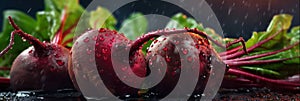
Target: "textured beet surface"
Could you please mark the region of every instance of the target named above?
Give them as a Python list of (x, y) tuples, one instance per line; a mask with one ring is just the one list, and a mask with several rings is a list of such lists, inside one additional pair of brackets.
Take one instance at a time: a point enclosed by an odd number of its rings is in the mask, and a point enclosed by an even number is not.
[[(129, 61), (124, 61), (128, 57), (124, 56), (129, 50), (132, 42), (123, 35), (119, 34), (115, 31), (104, 29), (94, 30), (94, 29), (86, 32), (79, 37), (76, 41), (71, 51), (72, 52), (71, 56), (72, 58), (70, 63), (71, 63), (69, 68), (71, 77), (77, 89), (79, 89), (83, 92), (89, 96), (99, 96), (96, 94), (92, 94), (88, 91), (106, 92), (98, 85), (105, 85), (110, 92), (116, 96), (123, 97), (126, 95), (137, 96), (138, 91), (139, 89), (134, 88), (125, 84), (120, 80), (126, 80), (130, 82), (134, 82), (135, 85), (139, 85), (142, 83), (130, 78), (130, 76), (135, 75), (142, 77), (146, 76), (146, 65), (145, 61), (144, 56), (141, 51), (136, 51), (132, 53), (134, 54), (129, 56)], [(122, 68), (123, 72), (127, 73), (127, 77), (123, 77), (119, 78), (114, 71), (113, 66), (115, 66), (118, 68)], [(113, 65), (112, 60), (112, 56), (117, 57)], [(135, 73), (129, 74), (128, 70), (131, 70)], [(129, 68), (124, 64), (130, 64)], [(82, 86), (79, 87), (78, 83), (81, 83)], [(103, 84), (100, 82), (104, 80)], [(94, 65), (97, 68), (93, 68)]]
[[(146, 59), (148, 63), (149, 68), (159, 69), (159, 67), (163, 68), (167, 68), (165, 75), (160, 75), (163, 79), (159, 84), (149, 89), (149, 92), (159, 95), (159, 98), (163, 98), (171, 92), (177, 84), (180, 75), (182, 63), (187, 62), (185, 65), (188, 64), (187, 68), (199, 68), (199, 79), (196, 87), (194, 93), (201, 94), (206, 84), (211, 63), (210, 64), (211, 52), (211, 48), (209, 44), (208, 40), (200, 36), (198, 36), (193, 33), (186, 32), (184, 33), (177, 33), (176, 35), (164, 36), (159, 37), (153, 41), (148, 50)], [(196, 65), (196, 57), (198, 57), (200, 61), (198, 65)], [(164, 60), (166, 63), (164, 66), (162, 63)]]
[(68, 75), (67, 68), (67, 64), (69, 52), (69, 50), (59, 45), (47, 44), (48, 50), (46, 55), (42, 57), (35, 56), (36, 51), (35, 51), (34, 47), (31, 47), (22, 52), (15, 60), (12, 66), (12, 68), (10, 72), (11, 84), (13, 90), (46, 90), (48, 91), (60, 89), (72, 88), (72, 83)]
[(15, 30), (11, 32), (11, 37), (9, 45), (2, 51), (0, 52), (0, 56), (2, 56), (6, 53), (13, 47), (14, 41), (14, 35), (18, 35), (22, 37), (26, 41), (33, 45), (33, 46), (23, 51), (14, 61), (11, 68), (10, 73), (10, 82), (11, 86), (14, 91), (25, 90), (35, 90), (54, 91), (60, 89), (64, 89), (73, 88), (72, 82), (69, 77), (67, 68), (68, 66), (69, 50), (65, 48), (57, 43), (53, 42), (54, 43), (48, 43), (39, 41), (38, 39), (22, 31), (15, 23), (11, 17), (9, 17), (9, 21), (12, 26)]

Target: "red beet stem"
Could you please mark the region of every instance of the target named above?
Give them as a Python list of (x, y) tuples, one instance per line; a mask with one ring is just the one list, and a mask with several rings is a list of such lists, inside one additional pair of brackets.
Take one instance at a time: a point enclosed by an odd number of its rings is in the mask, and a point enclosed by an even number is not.
[(70, 32), (71, 34), (71, 31), (75, 28), (78, 23), (79, 19), (77, 19), (76, 22), (67, 29), (65, 29), (67, 30), (63, 32), (63, 34), (62, 38), (65, 38)]
[[(266, 39), (263, 40), (259, 42), (251, 47), (247, 49), (247, 52), (250, 52), (259, 47), (265, 43), (271, 40), (272, 39), (282, 31), (284, 30), (280, 30), (278, 31), (274, 34)], [(240, 51), (238, 52), (230, 55), (222, 56), (223, 61), (224, 60), (227, 60), (241, 56), (245, 54), (245, 51)]]
[(5, 54), (11, 49), (13, 44), (14, 44), (14, 39), (15, 31), (11, 32), (10, 42), (8, 46), (3, 50), (0, 52), (0, 57), (1, 57)]
[(283, 49), (278, 50), (273, 52), (269, 52), (257, 55), (244, 57), (243, 58), (239, 58), (231, 60), (226, 60), (224, 61), (229, 61), (227, 62), (232, 61), (243, 61), (250, 60), (263, 57), (266, 56), (268, 56), (276, 54), (290, 49), (299, 44), (299, 42), (296, 42), (296, 43)]
[(245, 43), (244, 39), (241, 37), (240, 38), (233, 41), (234, 42), (228, 42), (230, 43), (226, 44), (226, 49), (234, 44), (236, 44), (241, 42), (243, 47), (244, 52), (247, 54), (248, 54)]
[(188, 32), (184, 29), (179, 29), (181, 30), (170, 30), (166, 31), (164, 30), (160, 30), (152, 32), (150, 32), (146, 34), (145, 34), (142, 36), (138, 38), (133, 42), (130, 52), (131, 55), (134, 51), (139, 50), (140, 46), (142, 46), (144, 43), (153, 38), (158, 37), (162, 35), (167, 35), (177, 33), (181, 33)]
[(0, 67), (0, 70), (8, 71), (12, 68), (7, 67)]
[(61, 20), (61, 24), (59, 28), (55, 34), (54, 39), (53, 37), (52, 43), (59, 44), (61, 44), (63, 39), (63, 31), (67, 17), (68, 16), (67, 12), (67, 8), (66, 6), (62, 12)]
[(237, 66), (252, 65), (257, 65), (264, 64), (273, 63), (280, 62), (292, 59), (299, 58), (300, 58), (300, 56), (296, 56), (298, 57), (285, 58), (274, 60), (258, 60), (244, 61), (224, 61), (224, 64), (225, 62), (228, 66), (229, 64), (229, 67), (233, 66)]
[(232, 49), (224, 52), (219, 53), (220, 56), (224, 56), (230, 54), (232, 54), (239, 51), (242, 46), (238, 46), (238, 47)]
[(184, 28), (188, 31), (186, 32), (190, 32), (195, 33), (208, 39), (218, 46), (222, 48), (226, 48), (226, 46), (225, 46), (221, 43), (215, 40), (211, 37), (209, 36), (205, 33), (200, 31), (196, 28), (192, 29)]
[(240, 76), (244, 78), (246, 78), (255, 82), (269, 86), (277, 87), (278, 88), (276, 89), (281, 88), (289, 90), (300, 90), (299, 87), (300, 87), (300, 83), (294, 83), (282, 80), (276, 80), (267, 78), (253, 74), (246, 72), (244, 72), (244, 71), (231, 68), (226, 72), (226, 74)]
[(18, 27), (10, 16), (8, 18), (11, 25), (14, 27), (15, 31), (14, 30), (11, 34), (10, 42), (8, 46), (2, 51), (1, 50), (0, 57), (4, 55), (4, 54), (8, 52), (8, 50), (12, 48), (12, 46), (14, 43), (14, 34), (18, 34), (20, 36), (24, 39), (26, 39), (26, 40), (31, 42), (31, 44), (35, 47), (35, 51), (36, 51), (38, 55), (42, 55), (47, 48), (46, 44), (43, 43), (36, 38), (32, 36), (31, 35), (24, 32)]
[(146, 42), (152, 38), (161, 36), (162, 35), (167, 35), (176, 33), (180, 33), (189, 32), (197, 34), (204, 37), (208, 39), (220, 47), (224, 48), (227, 47), (223, 45), (219, 42), (215, 40), (206, 34), (202, 32), (195, 28), (194, 29), (184, 28), (186, 29), (170, 30), (161, 30), (153, 32), (148, 33), (142, 36), (135, 40), (135, 41), (132, 45), (132, 49), (130, 50), (133, 50), (129, 53), (131, 53), (135, 50), (139, 49), (141, 45), (142, 45)]
[(62, 46), (65, 46), (69, 43), (73, 41), (73, 38), (71, 38), (63, 42)]
[(10, 83), (10, 79), (9, 78), (1, 77), (0, 78), (0, 84), (2, 85), (6, 84), (4, 85), (9, 85)]
[(259, 88), (264, 87), (262, 85), (254, 82), (250, 80), (243, 78), (232, 78), (224, 77), (224, 79), (223, 79), (221, 87), (224, 88), (231, 88), (235, 89), (238, 88), (242, 88), (257, 87)]

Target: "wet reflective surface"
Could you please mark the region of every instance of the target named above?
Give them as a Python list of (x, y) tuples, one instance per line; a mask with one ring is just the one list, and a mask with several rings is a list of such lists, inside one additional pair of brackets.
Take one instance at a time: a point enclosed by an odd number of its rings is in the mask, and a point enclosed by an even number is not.
[[(215, 101), (224, 100), (280, 100), (299, 101), (300, 99), (300, 93), (280, 92), (273, 91), (269, 89), (265, 88), (251, 88), (249, 89), (243, 88), (239, 89), (220, 89), (219, 91), (213, 100)], [(34, 100), (40, 101), (38, 100), (55, 101), (86, 101), (86, 100), (80, 93), (70, 89), (65, 89), (67, 90), (61, 90), (54, 92), (31, 91), (20, 91), (13, 93), (15, 92), (0, 92), (0, 100), (3, 101), (19, 100), (26, 101), (30, 101)], [(155, 97), (151, 98), (131, 98), (129, 97), (125, 99), (128, 100), (157, 100)], [(182, 100), (179, 98), (175, 98), (173, 99), (169, 99), (172, 100)], [(192, 98), (196, 100), (200, 98), (196, 96)], [(107, 99), (103, 99), (105, 100), (109, 100), (109, 98)]]

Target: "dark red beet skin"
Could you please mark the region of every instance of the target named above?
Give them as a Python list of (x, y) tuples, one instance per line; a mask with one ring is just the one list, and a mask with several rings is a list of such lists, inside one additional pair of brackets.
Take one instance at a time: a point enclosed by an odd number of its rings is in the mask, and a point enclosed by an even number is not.
[[(187, 61), (184, 66), (192, 69), (195, 68), (199, 68), (199, 78), (196, 87), (194, 91), (195, 94), (202, 94), (204, 88), (208, 79), (210, 68), (211, 63), (210, 62), (212, 48), (211, 48), (207, 39), (193, 33), (187, 32), (182, 33), (178, 33), (171, 35), (161, 36), (154, 40), (150, 46), (147, 53), (146, 60), (150, 69), (152, 65), (159, 66), (164, 60), (166, 64), (160, 68), (166, 68), (166, 74), (160, 76), (165, 78), (157, 85), (149, 89), (150, 94), (157, 94), (157, 97), (162, 98), (168, 95), (174, 88), (177, 84), (180, 75), (182, 62), (183, 63), (185, 59)], [(195, 58), (199, 56), (199, 65), (196, 65)], [(187, 94), (181, 95), (183, 94), (177, 96), (183, 96)], [(189, 79), (188, 77), (183, 79)], [(189, 78), (192, 79), (193, 77)]]
[(56, 43), (43, 43), (36, 38), (22, 31), (14, 22), (10, 16), (9, 21), (15, 30), (11, 33), (11, 37), (9, 45), (2, 51), (0, 52), (0, 56), (2, 56), (6, 53), (11, 49), (14, 42), (14, 35), (18, 35), (22, 37), (26, 41), (33, 45), (33, 46), (23, 51), (14, 61), (11, 68), (10, 75), (10, 80), (11, 86), (14, 91), (25, 90), (38, 90), (51, 91), (55, 91), (59, 89), (63, 89), (74, 88), (68, 74), (67, 65), (68, 67), (69, 50), (66, 48)]
[(36, 55), (36, 51), (34, 47), (30, 47), (24, 51), (17, 57), (13, 63), (11, 71), (10, 70), (11, 85), (14, 90), (40, 90), (53, 91), (59, 89), (63, 89), (72, 88), (72, 83), (68, 75), (67, 68), (67, 64), (68, 60), (69, 50), (59, 45), (47, 44), (47, 50), (43, 56), (38, 56)]
[[(131, 45), (131, 41), (127, 39), (124, 35), (119, 34), (115, 31), (113, 31), (101, 28), (100, 30), (90, 30), (82, 34), (75, 42), (74, 46), (72, 47), (71, 54), (72, 59), (70, 59), (69, 72), (72, 80), (77, 89), (79, 89), (85, 96), (94, 97), (105, 97), (105, 94), (111, 93), (116, 96), (123, 97), (126, 95), (130, 95), (130, 97), (136, 97), (139, 89), (134, 88), (129, 86), (122, 82), (123, 80), (131, 82), (138, 86), (142, 83), (131, 78), (131, 76), (136, 75), (142, 77), (146, 75), (146, 66), (145, 59), (141, 51), (136, 51), (131, 55), (129, 57), (124, 55), (128, 54)], [(122, 68), (123, 73), (127, 74), (127, 76), (119, 78), (115, 72), (113, 68)], [(117, 57), (112, 64), (112, 57)], [(105, 92), (104, 85), (110, 92)], [(129, 69), (133, 71), (133, 74), (128, 73)], [(129, 58), (129, 61), (123, 61), (127, 59), (125, 58)], [(130, 66), (126, 66), (125, 64), (130, 64)], [(104, 95), (100, 95), (104, 93)]]

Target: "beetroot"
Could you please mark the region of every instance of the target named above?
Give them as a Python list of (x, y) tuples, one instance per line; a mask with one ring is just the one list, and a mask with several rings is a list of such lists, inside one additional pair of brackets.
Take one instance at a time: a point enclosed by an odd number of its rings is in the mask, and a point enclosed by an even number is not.
[[(154, 33), (164, 33), (165, 35), (174, 34), (170, 36), (161, 36), (154, 40), (147, 51), (146, 59), (148, 67), (154, 69), (162, 68), (166, 68), (166, 75), (161, 74), (160, 76), (163, 76), (163, 80), (158, 84), (148, 90), (147, 96), (155, 96), (159, 98), (163, 98), (172, 92), (177, 84), (179, 78), (180, 72), (183, 68), (182, 69), (183, 60), (187, 60), (189, 64), (188, 63), (186, 67), (191, 69), (195, 68), (199, 68), (199, 76), (197, 84), (192, 95), (198, 94), (202, 94), (207, 82), (209, 74), (214, 73), (213, 69), (218, 71), (227, 67), (226, 74), (234, 75), (240, 78), (245, 78), (236, 80), (238, 81), (253, 80), (254, 82), (250, 83), (247, 87), (255, 85), (263, 85), (267, 87), (282, 90), (299, 91), (300, 83), (289, 82), (285, 80), (275, 80), (267, 78), (257, 75), (245, 72), (234, 67), (246, 65), (254, 65), (274, 63), (296, 58), (300, 57), (286, 58), (275, 60), (252, 60), (258, 58), (268, 56), (290, 49), (299, 44), (298, 42), (290, 46), (283, 49), (272, 52), (265, 53), (252, 56), (241, 57), (241, 56), (250, 52), (275, 37), (280, 31), (266, 39), (253, 46), (248, 49), (245, 48), (245, 44), (243, 39), (241, 38), (229, 43), (225, 46), (224, 46), (211, 38), (204, 33), (199, 31), (196, 29), (189, 29), (185, 28), (187, 29), (169, 30), (160, 31), (149, 33), (150, 35)], [(241, 42), (242, 46), (221, 53), (217, 53), (211, 46), (208, 40), (209, 40), (219, 46), (225, 48), (237, 43)], [(197, 58), (200, 60), (199, 64), (195, 62)], [(147, 38), (141, 38), (137, 40), (144, 40)], [(237, 51), (241, 49), (242, 47), (244, 51)], [(213, 87), (217, 86), (208, 85), (206, 86)], [(146, 34), (143, 36), (150, 36)], [(191, 36), (191, 39), (187, 38)], [(138, 42), (143, 42), (141, 41), (135, 41)]]
[[(102, 28), (98, 30), (93, 29), (88, 31), (84, 33), (76, 40), (74, 45), (71, 51), (71, 56), (69, 68), (71, 78), (76, 88), (80, 90), (85, 96), (92, 97), (102, 97), (111, 92), (112, 94), (121, 98), (126, 97), (124, 96), (136, 97), (139, 89), (129, 86), (121, 81), (128, 81), (137, 86), (138, 86), (142, 83), (131, 77), (136, 75), (143, 78), (146, 74), (146, 65), (145, 61), (144, 56), (141, 51), (132, 51), (129, 57), (125, 55), (127, 51), (129, 53), (132, 41), (128, 40), (125, 36), (116, 32), (106, 29)], [(115, 72), (114, 68), (119, 68), (126, 76), (119, 78)], [(134, 73), (130, 73), (131, 69)], [(129, 59), (129, 61), (126, 61), (126, 58)], [(106, 87), (109, 91), (104, 88)]]
[(10, 23), (15, 30), (11, 34), (11, 38), (9, 46), (4, 49), (0, 54), (1, 57), (3, 55), (11, 49), (14, 41), (14, 35), (16, 34), (20, 36), (25, 40), (30, 42), (33, 46), (23, 51), (15, 60), (12, 65), (10, 73), (10, 81), (12, 89), (16, 91), (19, 90), (38, 90), (53, 91), (58, 89), (73, 88), (72, 83), (68, 75), (67, 69), (69, 50), (55, 42), (51, 43), (44, 43), (40, 41), (32, 36), (22, 31), (14, 22), (10, 16), (9, 19)]
[[(69, 67), (69, 73), (76, 88), (82, 92), (85, 96), (92, 97), (104, 97), (110, 93), (123, 99), (124, 96), (137, 97), (141, 95), (148, 97), (153, 96), (160, 99), (165, 97), (172, 92), (179, 81), (179, 77), (184, 67), (192, 70), (199, 70), (197, 75), (197, 71), (191, 72), (195, 77), (190, 77), (194, 79), (198, 77), (196, 86), (191, 95), (203, 95), (204, 87), (217, 87), (218, 84), (206, 85), (209, 77), (211, 73), (215, 74), (214, 77), (219, 77), (216, 75), (222, 75), (220, 71), (226, 68), (226, 74), (234, 75), (238, 77), (244, 77), (232, 81), (246, 83), (250, 83), (242, 86), (254, 86), (259, 87), (264, 84), (268, 87), (280, 89), (287, 89), (292, 91), (296, 90), (297, 91), (300, 84), (295, 83), (282, 80), (276, 80), (270, 79), (242, 71), (234, 68), (243, 65), (255, 65), (271, 63), (284, 61), (294, 58), (285, 58), (278, 60), (253, 60), (253, 59), (271, 55), (290, 49), (299, 44), (299, 42), (291, 46), (277, 51), (239, 58), (239, 57), (252, 51), (256, 48), (267, 42), (279, 33), (279, 32), (253, 46), (248, 49), (246, 49), (243, 38), (241, 38), (229, 43), (225, 46), (215, 41), (204, 33), (194, 29), (161, 30), (145, 34), (132, 42), (122, 35), (114, 31), (101, 28), (98, 30), (90, 30), (81, 35), (76, 41), (73, 47)], [(141, 77), (150, 76), (152, 72), (158, 78), (164, 77), (159, 83), (153, 87), (148, 89), (141, 89), (135, 88), (139, 85), (142, 86), (149, 83), (154, 83), (151, 81), (141, 81), (135, 78), (134, 75)], [(219, 46), (225, 48), (237, 43), (242, 42), (242, 46), (218, 54), (212, 47), (209, 42), (209, 40)], [(153, 38), (157, 38), (152, 43), (147, 51), (146, 57), (141, 52), (141, 46)], [(121, 69), (123, 74), (127, 75), (119, 78), (115, 68)], [(123, 81), (133, 82), (135, 87), (128, 86)], [(184, 96), (185, 93), (178, 92), (179, 96)], [(249, 82), (252, 80), (260, 82)], [(127, 57), (126, 54), (129, 50), (129, 54)], [(239, 51), (241, 47), (244, 51)], [(125, 60), (129, 57), (129, 61)], [(125, 64), (129, 63), (129, 67)]]

